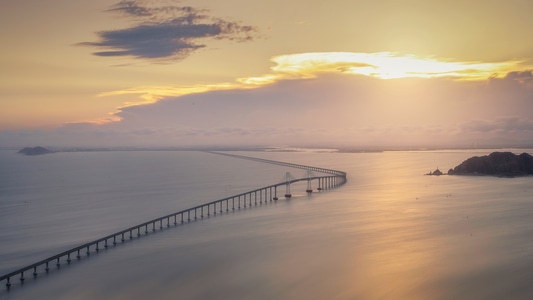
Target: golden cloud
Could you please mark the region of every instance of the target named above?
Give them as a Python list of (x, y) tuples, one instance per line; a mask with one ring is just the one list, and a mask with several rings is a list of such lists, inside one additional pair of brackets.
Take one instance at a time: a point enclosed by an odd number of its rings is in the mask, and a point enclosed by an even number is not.
[(258, 76), (238, 78), (235, 82), (231, 82), (215, 84), (203, 84), (184, 86), (144, 86), (102, 93), (98, 96), (139, 95), (139, 101), (124, 103), (124, 107), (138, 105), (154, 103), (163, 98), (174, 97), (213, 91), (236, 89), (252, 89), (271, 84), (283, 80), (315, 78), (322, 74), (341, 74), (367, 76), (382, 79), (421, 78), (449, 78), (455, 80), (467, 80), (474, 81), (487, 80), (491, 78), (502, 78), (512, 72), (521, 72), (533, 69), (533, 66), (524, 64), (524, 61), (517, 60), (498, 62), (462, 62), (430, 57), (420, 57), (413, 55), (403, 55), (388, 52), (372, 53), (330, 52), (319, 52), (282, 55), (271, 58), (274, 65), (269, 73)]

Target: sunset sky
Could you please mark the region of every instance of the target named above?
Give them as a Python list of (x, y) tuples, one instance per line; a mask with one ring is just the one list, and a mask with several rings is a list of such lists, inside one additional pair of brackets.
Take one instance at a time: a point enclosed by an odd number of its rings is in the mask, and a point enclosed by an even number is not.
[(266, 1), (224, 0), (142, 0), (136, 1), (82, 0), (38, 0), (0, 1), (0, 147), (45, 146), (68, 147), (134, 146), (143, 147), (228, 146), (238, 145), (371, 148), (376, 147), (500, 147), (533, 146), (533, 0), (464, 0), (436, 1), (420, 0), (360, 1), (272, 0)]

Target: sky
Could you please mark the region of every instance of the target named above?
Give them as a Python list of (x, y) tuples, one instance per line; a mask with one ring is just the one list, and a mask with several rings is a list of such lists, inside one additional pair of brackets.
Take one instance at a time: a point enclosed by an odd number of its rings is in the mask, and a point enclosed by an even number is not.
[(533, 0), (460, 0), (438, 1), (416, 0), (374, 1), (342, 0), (274, 0), (266, 1), (232, 0), (135, 0), (129, 1), (89, 0), (32, 0), (14, 1), (0, 0), (0, 147), (50, 146), (55, 147), (190, 147), (223, 146), (316, 147), (362, 149), (377, 148), (532, 147), (533, 143), (533, 28)]

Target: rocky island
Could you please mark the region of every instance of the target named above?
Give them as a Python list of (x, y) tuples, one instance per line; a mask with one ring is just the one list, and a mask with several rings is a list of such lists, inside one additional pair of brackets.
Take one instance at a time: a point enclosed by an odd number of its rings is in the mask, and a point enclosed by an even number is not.
[(527, 153), (523, 153), (519, 155), (514, 154), (510, 152), (494, 152), (488, 155), (479, 157), (477, 156), (469, 158), (459, 165), (448, 171), (448, 175), (488, 175), (492, 176), (505, 177), (528, 176), (533, 175), (533, 156)]
[(18, 153), (25, 155), (33, 156), (34, 155), (42, 155), (52, 153), (54, 152), (50, 150), (43, 147), (38, 146), (36, 147), (26, 147), (18, 151)]
[(428, 173), (425, 175), (432, 175), (437, 176), (444, 175), (444, 173), (437, 168), (436, 170)]

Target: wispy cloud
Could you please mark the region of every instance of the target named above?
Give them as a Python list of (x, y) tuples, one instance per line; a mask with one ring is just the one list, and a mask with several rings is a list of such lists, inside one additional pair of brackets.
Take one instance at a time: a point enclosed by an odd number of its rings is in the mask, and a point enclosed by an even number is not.
[(466, 132), (487, 133), (500, 133), (504, 134), (519, 133), (529, 133), (530, 136), (533, 132), (533, 120), (512, 116), (507, 116), (505, 117), (499, 117), (495, 119), (491, 120), (482, 120), (478, 119), (465, 122), (461, 124), (461, 128)]
[(90, 46), (103, 50), (92, 53), (98, 56), (128, 56), (141, 59), (158, 60), (180, 60), (185, 58), (193, 52), (206, 46), (205, 39), (222, 39), (240, 42), (253, 40), (257, 33), (257, 29), (252, 26), (243, 25), (238, 22), (226, 20), (209, 15), (209, 11), (187, 6), (180, 6), (177, 1), (174, 5), (157, 6), (157, 2), (134, 0), (130, 1), (121, 1), (110, 8), (108, 12), (116, 13), (134, 20), (134, 25), (128, 28), (97, 32), (99, 40), (94, 42), (83, 42), (78, 45)]

